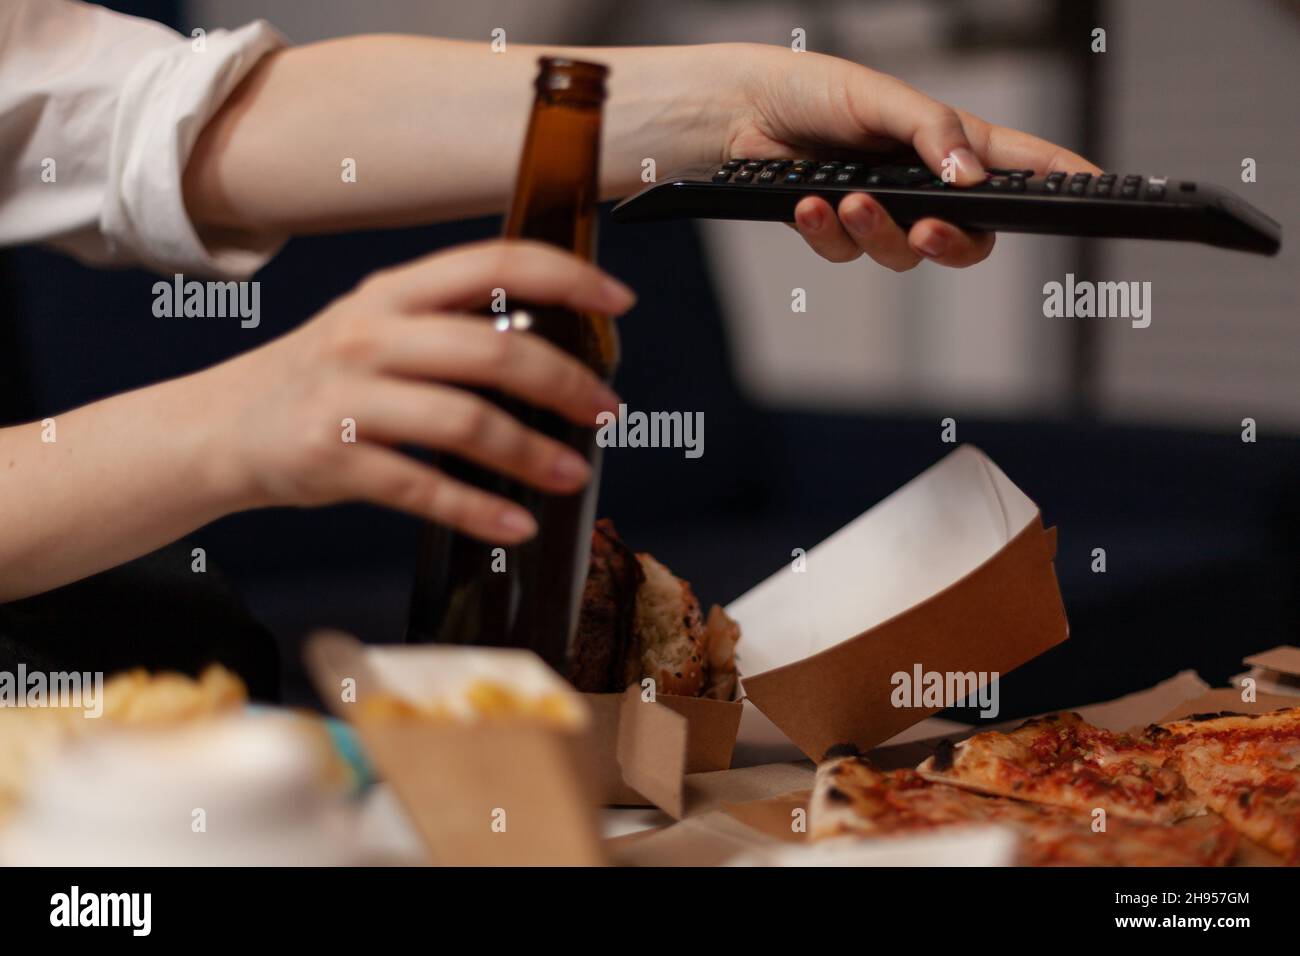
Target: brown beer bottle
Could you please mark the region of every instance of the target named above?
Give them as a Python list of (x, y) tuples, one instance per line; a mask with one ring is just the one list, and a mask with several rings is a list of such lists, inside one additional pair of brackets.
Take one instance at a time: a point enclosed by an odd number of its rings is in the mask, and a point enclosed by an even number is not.
[[(430, 522), (422, 531), (408, 627), (408, 641), (531, 648), (559, 672), (565, 673), (585, 580), (599, 478), (600, 450), (595, 441), (595, 420), (587, 428), (499, 393), (489, 396), (526, 426), (569, 444), (593, 466), (588, 487), (573, 495), (551, 495), (445, 455), (436, 464), (450, 475), (520, 503), (534, 515), (539, 531), (534, 538), (516, 547), (494, 546)], [(607, 69), (601, 65), (556, 58), (541, 58), (536, 93), (504, 236), (549, 242), (588, 260), (594, 259), (600, 134)], [(615, 323), (608, 317), (507, 300), (505, 312), (487, 316), (504, 335), (532, 333), (579, 358), (607, 382), (612, 378), (619, 355)]]

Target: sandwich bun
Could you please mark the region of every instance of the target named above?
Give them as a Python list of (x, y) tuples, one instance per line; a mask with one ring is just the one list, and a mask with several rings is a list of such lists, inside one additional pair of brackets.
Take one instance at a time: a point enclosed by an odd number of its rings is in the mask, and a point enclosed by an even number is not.
[(640, 672), (633, 680), (648, 677), (655, 680), (657, 692), (687, 696), (698, 696), (704, 688), (705, 676), (704, 626), (700, 606), (689, 585), (648, 554), (640, 552), (637, 557), (645, 578), (636, 595), (634, 629), (639, 660), (629, 660), (629, 668)]

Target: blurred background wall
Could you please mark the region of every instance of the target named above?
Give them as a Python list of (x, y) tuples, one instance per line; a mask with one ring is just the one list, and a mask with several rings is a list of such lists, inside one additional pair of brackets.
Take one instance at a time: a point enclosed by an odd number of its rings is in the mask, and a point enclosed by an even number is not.
[[(1274, 260), (1186, 245), (1001, 235), (991, 261), (960, 273), (927, 265), (899, 276), (866, 262), (835, 266), (813, 258), (793, 232), (777, 224), (711, 223), (602, 228), (601, 261), (636, 287), (642, 300), (623, 322), (625, 358), (617, 386), (634, 408), (705, 411), (706, 455), (694, 462), (671, 450), (612, 450), (607, 459), (601, 505), (635, 547), (651, 551), (694, 582), (702, 600), (726, 602), (944, 455), (939, 419), (956, 418), (959, 440), (981, 444), (1061, 528), (1058, 569), (1075, 639), (1004, 682), (1004, 697), (1019, 714), (1059, 705), (1062, 678), (1082, 703), (1146, 685), (1188, 665), (1219, 681), (1250, 651), (1300, 639), (1300, 323), (1297, 318), (1299, 196), (1289, 179), (1300, 144), (1293, 99), (1300, 76), (1300, 4), (1280, 0), (885, 0), (848, 2), (485, 0), (470, 4), (416, 0), (203, 0), (121, 3), (108, 5), (189, 29), (268, 19), (297, 43), (357, 32), (405, 31), (484, 40), (500, 25), (514, 42), (665, 43), (747, 40), (788, 45), (792, 28), (806, 29), (809, 49), (856, 59), (992, 120), (1062, 142), (1112, 170), (1207, 180), (1228, 186), (1285, 224), (1284, 251)], [(11, 321), (0, 349), (9, 418), (31, 418), (208, 364), (294, 327), (373, 268), (498, 231), (497, 219), (419, 229), (297, 240), (262, 273), (263, 328), (240, 335), (194, 325), (162, 327), (148, 314), (150, 275), (96, 273), (39, 249), (6, 253), (0, 265)], [(374, 641), (400, 636), (414, 544), (414, 522), (364, 507), (235, 516), (196, 535), (276, 634), (289, 663), (305, 630), (325, 623), (348, 627)], [(1044, 318), (1041, 286), (1072, 271), (1079, 279), (1151, 281), (1153, 324), (1138, 330), (1121, 320)], [(1238, 436), (1244, 416), (1258, 419), (1260, 441), (1244, 445)], [(807, 289), (808, 312), (791, 314), (791, 289)], [(1089, 53), (1091, 29), (1107, 30), (1107, 52)], [(1107, 548), (1108, 572), (1091, 572), (1093, 548)], [(1256, 160), (1258, 182), (1240, 182), (1241, 161)], [(286, 692), (304, 694), (291, 671)]]

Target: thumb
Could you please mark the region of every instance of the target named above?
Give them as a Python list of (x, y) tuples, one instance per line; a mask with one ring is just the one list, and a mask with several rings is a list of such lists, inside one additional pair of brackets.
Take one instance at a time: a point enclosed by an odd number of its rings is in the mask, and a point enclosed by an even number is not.
[(877, 129), (897, 141), (911, 145), (930, 169), (944, 181), (958, 185), (974, 185), (986, 179), (986, 173), (964, 130), (960, 116), (950, 107), (923, 94), (895, 78), (886, 77), (875, 94), (875, 116)]

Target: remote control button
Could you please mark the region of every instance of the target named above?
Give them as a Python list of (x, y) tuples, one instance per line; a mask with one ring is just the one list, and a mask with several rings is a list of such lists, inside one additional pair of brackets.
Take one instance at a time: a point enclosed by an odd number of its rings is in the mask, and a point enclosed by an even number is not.
[(1034, 171), (1030, 169), (1015, 169), (987, 168), (986, 172), (994, 176), (1016, 177), (1029, 178), (1034, 176)]
[(1026, 189), (1026, 180), (1023, 174), (1019, 173), (1013, 173), (1008, 179), (1009, 189), (1014, 192), (1024, 192)]
[(816, 163), (811, 161), (801, 160), (793, 163), (792, 169), (798, 172), (805, 173), (813, 171), (816, 167)]
[(775, 181), (777, 174), (777, 172), (769, 168), (764, 170), (757, 175), (756, 181), (762, 183), (770, 183)]
[(843, 185), (852, 183), (856, 177), (854, 174), (846, 171), (840, 171), (833, 176), (833, 180), (836, 184)]
[(883, 166), (873, 169), (866, 182), (872, 185), (882, 185), (906, 187), (927, 184), (932, 180), (933, 174), (924, 166)]
[(1064, 172), (1053, 172), (1048, 175), (1044, 182), (1044, 192), (1048, 194), (1059, 194), (1062, 188), (1062, 184), (1065, 176)]
[(726, 182), (730, 180), (732, 172), (724, 168), (719, 170), (713, 175), (712, 180), (713, 182), (718, 183)]
[(1061, 183), (1064, 179), (1067, 173), (1060, 171), (1056, 171), (1048, 174), (1046, 178), (1047, 181)]
[(787, 161), (780, 160), (782, 161), (772, 161), (767, 164), (766, 169), (775, 173), (779, 173), (783, 172), (788, 168), (789, 164)]
[(1121, 191), (1122, 198), (1129, 199), (1136, 198), (1138, 194), (1138, 184), (1131, 184), (1126, 181), (1122, 186)]
[(1114, 182), (1113, 178), (1108, 181), (1106, 177), (1102, 177), (1097, 180), (1094, 189), (1094, 195), (1100, 197), (1110, 197)]
[(1162, 200), (1165, 196), (1165, 185), (1162, 183), (1153, 183), (1148, 185), (1145, 197), (1149, 200)]
[(752, 181), (754, 175), (753, 171), (747, 169), (743, 169), (736, 173), (732, 182), (739, 183), (748, 183)]
[(1111, 185), (1117, 180), (1117, 175), (1113, 173), (1103, 173), (1098, 178), (1098, 183), (1101, 184)]
[(858, 163), (849, 163), (842, 166), (842, 171), (851, 175), (855, 175), (863, 171), (865, 165)]
[(992, 190), (1003, 191), (1009, 187), (1009, 181), (1007, 177), (999, 176), (992, 176), (983, 184)]
[(822, 163), (818, 168), (818, 172), (834, 173), (834, 172), (838, 171), (840, 164), (837, 162)]
[(764, 163), (760, 161), (746, 161), (743, 165), (743, 170), (751, 172), (756, 172), (762, 169), (764, 165)]
[(1129, 174), (1124, 177), (1123, 184), (1124, 186), (1133, 185), (1138, 185), (1143, 181), (1143, 176), (1136, 174)]
[(733, 171), (741, 167), (746, 161), (741, 159), (732, 159), (723, 163), (721, 169), (731, 171)]
[(796, 171), (792, 171), (785, 176), (784, 182), (788, 184), (798, 184), (802, 182), (803, 178), (802, 174)]
[(831, 173), (819, 170), (811, 176), (809, 182), (817, 184), (824, 184), (829, 180)]

